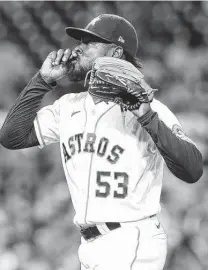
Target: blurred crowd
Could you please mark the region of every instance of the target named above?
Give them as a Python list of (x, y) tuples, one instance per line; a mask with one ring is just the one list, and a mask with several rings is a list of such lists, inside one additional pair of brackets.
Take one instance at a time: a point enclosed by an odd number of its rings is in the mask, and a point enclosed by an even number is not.
[[(134, 24), (139, 38), (139, 45), (138, 56), (143, 65), (142, 71), (150, 84), (158, 90), (156, 97), (163, 102), (176, 114), (190, 138), (195, 142), (203, 155), (204, 165), (204, 173), (200, 181), (193, 185), (187, 184), (175, 178), (169, 173), (165, 173), (164, 184), (161, 199), (162, 211), (159, 217), (168, 235), (168, 254), (165, 270), (208, 270), (208, 186), (207, 182), (208, 170), (208, 149), (207, 145), (208, 137), (208, 117), (208, 2), (171, 1), (143, 2), (124, 2), (118, 1), (112, 2), (92, 1), (77, 2), (71, 1), (37, 1), (11, 2), (0, 2), (0, 127), (3, 122), (8, 111), (21, 91), (32, 77), (38, 70), (49, 52), (62, 48), (72, 48), (78, 43), (65, 35), (65, 26), (83, 27), (96, 16), (102, 13), (113, 13), (123, 16)], [(79, 231), (73, 224), (74, 213), (60, 160), (59, 145), (52, 145), (42, 150), (35, 148), (15, 151), (7, 150), (0, 146), (0, 270), (76, 270), (80, 268), (77, 256), (77, 249), (79, 245)], [(83, 91), (83, 83), (70, 83), (66, 78), (58, 82), (58, 89), (52, 91), (45, 96), (42, 106), (51, 103), (57, 98), (66, 93)]]

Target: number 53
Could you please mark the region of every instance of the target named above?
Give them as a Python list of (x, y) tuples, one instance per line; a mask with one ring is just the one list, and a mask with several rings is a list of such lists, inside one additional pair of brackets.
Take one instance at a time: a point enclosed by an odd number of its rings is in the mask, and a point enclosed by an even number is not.
[[(114, 190), (113, 195), (114, 198), (122, 198), (122, 199), (126, 197), (128, 193), (128, 174), (124, 172), (113, 172), (115, 173), (104, 171), (98, 171), (97, 174), (96, 182), (98, 186), (98, 188), (96, 191), (96, 197), (100, 197), (105, 198), (109, 196), (110, 194), (111, 186), (109, 182), (112, 178), (111, 177), (113, 173), (113, 179), (117, 181), (118, 181), (116, 190)], [(101, 189), (102, 187), (103, 191), (101, 193)], [(106, 182), (104, 178), (106, 178), (107, 181)]]

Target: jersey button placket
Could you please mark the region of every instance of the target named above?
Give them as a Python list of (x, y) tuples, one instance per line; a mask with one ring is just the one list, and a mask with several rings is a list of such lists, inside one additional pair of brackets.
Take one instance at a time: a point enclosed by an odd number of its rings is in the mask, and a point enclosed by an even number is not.
[[(87, 119), (87, 123), (85, 132), (90, 132), (95, 133), (97, 122), (98, 120), (96, 116), (96, 112), (95, 105), (93, 104), (88, 104), (87, 109), (86, 107)], [(87, 186), (85, 191), (84, 187), (81, 191), (81, 192), (85, 197), (86, 195), (86, 202), (84, 218), (86, 225), (87, 223), (87, 215), (88, 205), (89, 197), (90, 187), (91, 169), (93, 158), (93, 153), (91, 153), (90, 159), (90, 163), (88, 177), (88, 181)]]

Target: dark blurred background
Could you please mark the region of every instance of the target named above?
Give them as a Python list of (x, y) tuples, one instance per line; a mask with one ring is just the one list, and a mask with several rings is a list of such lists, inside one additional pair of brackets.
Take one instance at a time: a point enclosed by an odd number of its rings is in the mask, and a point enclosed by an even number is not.
[[(203, 154), (204, 164), (204, 174), (200, 181), (193, 185), (188, 185), (168, 174), (164, 176), (164, 185), (161, 199), (162, 207), (160, 219), (165, 228), (169, 238), (168, 254), (165, 270), (208, 270), (208, 188), (207, 179), (208, 149), (207, 145), (208, 137), (208, 105), (208, 2), (176, 2), (131, 2), (71, 1), (63, 2), (59, 1), (35, 2), (26, 1), (22, 2), (16, 2), (0, 2), (0, 127), (3, 122), (8, 111), (21, 91), (32, 77), (38, 70), (49, 52), (62, 48), (73, 48), (77, 43), (65, 35), (65, 26), (72, 26), (83, 27), (96, 16), (102, 13), (113, 13), (123, 16), (132, 22), (136, 29), (140, 40), (138, 56), (143, 64), (143, 72), (147, 81), (155, 88), (160, 89), (156, 97), (167, 105), (177, 115), (190, 138), (194, 140)], [(79, 243), (79, 233), (72, 221), (74, 212), (61, 164), (58, 145), (53, 145), (41, 150), (37, 148), (24, 150), (12, 151), (0, 147), (0, 270), (76, 270), (80, 268), (77, 256), (77, 250)], [(58, 89), (47, 94), (42, 105), (49, 104), (64, 93), (82, 91), (82, 84), (71, 84), (64, 78), (58, 85)]]

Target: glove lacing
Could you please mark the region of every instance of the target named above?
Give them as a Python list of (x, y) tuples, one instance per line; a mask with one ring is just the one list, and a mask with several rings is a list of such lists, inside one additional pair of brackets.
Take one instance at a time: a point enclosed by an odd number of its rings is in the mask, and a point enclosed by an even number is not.
[[(89, 70), (86, 74), (84, 82), (84, 87), (86, 87), (87, 82), (89, 75), (90, 74), (94, 71), (93, 70)], [(90, 80), (89, 84), (91, 84), (92, 80), (92, 76), (90, 76)]]

